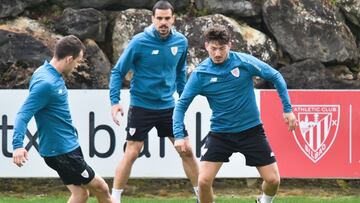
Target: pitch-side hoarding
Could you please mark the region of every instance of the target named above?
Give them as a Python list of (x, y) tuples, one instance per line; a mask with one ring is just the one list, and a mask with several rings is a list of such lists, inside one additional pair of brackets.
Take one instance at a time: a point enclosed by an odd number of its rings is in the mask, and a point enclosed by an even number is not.
[[(294, 112), (297, 117), (299, 126), (294, 132), (288, 132), (286, 126), (283, 121), (281, 103), (275, 90), (255, 90), (256, 96), (261, 115), (267, 135), (277, 159), (282, 177), (291, 177), (306, 178), (310, 177), (329, 178), (337, 177), (360, 178), (360, 130), (355, 121), (360, 119), (360, 91), (332, 91), (327, 90), (305, 91), (290, 91)], [(79, 139), (86, 161), (103, 177), (113, 177), (117, 163), (122, 158), (125, 145), (127, 108), (129, 104), (129, 94), (128, 90), (122, 90), (122, 105), (126, 108), (124, 117), (119, 116), (120, 126), (115, 125), (111, 118), (108, 90), (69, 90), (69, 101), (73, 122), (79, 133)], [(30, 122), (24, 144), (29, 151), (30, 157), (26, 164), (20, 168), (12, 163), (12, 143), (13, 126), (16, 114), (22, 103), (28, 94), (28, 90), (0, 90), (0, 128), (1, 136), (0, 143), (1, 147), (0, 160), (0, 177), (57, 177), (56, 173), (46, 165), (37, 152), (37, 134), (34, 119)], [(168, 139), (158, 139), (156, 129), (152, 129), (139, 157), (133, 167), (131, 177), (168, 178), (185, 178), (180, 159)], [(211, 112), (204, 97), (197, 96), (186, 113), (185, 122), (196, 158), (200, 158), (203, 144), (209, 129)], [(225, 163), (219, 172), (218, 177), (259, 177), (255, 168), (245, 166), (245, 158), (240, 154), (234, 154), (230, 159), (230, 163)]]

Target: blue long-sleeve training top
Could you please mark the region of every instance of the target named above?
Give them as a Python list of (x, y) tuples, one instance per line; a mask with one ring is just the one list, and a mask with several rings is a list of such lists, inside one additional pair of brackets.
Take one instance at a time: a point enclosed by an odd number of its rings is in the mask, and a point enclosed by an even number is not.
[(39, 141), (39, 152), (42, 157), (48, 157), (55, 156), (69, 152), (75, 149), (79, 146), (77, 133), (75, 127), (73, 126), (68, 103), (68, 93), (63, 79), (61, 75), (52, 65), (45, 61), (46, 62), (35, 71), (30, 81), (29, 94), (21, 108), (17, 114), (14, 127), (13, 142), (13, 150), (23, 147), (23, 142), (25, 134), (27, 130), (27, 124), (34, 115), (36, 123)]
[(194, 70), (185, 86), (184, 90), (180, 98), (175, 107), (173, 118), (173, 127), (175, 138), (181, 140), (184, 136), (183, 131), (184, 115), (193, 99), (197, 95), (202, 95), (206, 97), (212, 112), (210, 129), (214, 132), (232, 133), (244, 131), (261, 123), (259, 112), (256, 102), (252, 77), (258, 76), (268, 81), (272, 82), (277, 90), (282, 102), (284, 112), (291, 112), (292, 109), (285, 81), (279, 72), (260, 60), (248, 54), (230, 51), (228, 58), (221, 64), (214, 64), (209, 57), (205, 60)]
[(161, 38), (153, 24), (142, 32), (134, 36), (112, 70), (109, 84), (111, 105), (118, 104), (120, 100), (120, 90), (122, 86), (122, 81), (129, 70), (132, 70), (133, 74), (130, 85), (130, 105), (151, 109), (165, 109), (174, 107), (175, 104), (173, 96), (176, 89), (180, 96), (186, 83), (186, 58), (188, 45), (186, 37), (172, 28), (169, 35), (165, 38)]

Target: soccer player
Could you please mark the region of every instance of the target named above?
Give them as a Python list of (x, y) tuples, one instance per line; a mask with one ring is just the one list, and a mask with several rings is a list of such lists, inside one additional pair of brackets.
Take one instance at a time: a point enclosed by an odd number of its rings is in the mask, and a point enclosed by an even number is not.
[(202, 95), (206, 97), (209, 103), (212, 113), (210, 130), (205, 143), (205, 151), (201, 158), (199, 173), (199, 194), (201, 203), (213, 203), (213, 194), (212, 185), (215, 177), (224, 162), (228, 162), (231, 155), (236, 152), (242, 153), (246, 159), (246, 165), (255, 166), (264, 180), (262, 186), (263, 193), (257, 200), (257, 202), (264, 203), (270, 203), (277, 192), (280, 182), (280, 177), (274, 154), (271, 149), (265, 134), (259, 115), (259, 111), (256, 104), (252, 76), (258, 76), (273, 83), (277, 90), (283, 105), (283, 114), (285, 122), (289, 125), (289, 130), (294, 130), (296, 123), (295, 115), (292, 113), (292, 109), (285, 82), (280, 73), (267, 64), (248, 54), (230, 51), (230, 40), (229, 31), (223, 26), (216, 25), (208, 28), (204, 34), (205, 40), (205, 47), (209, 55), (209, 57), (199, 64), (197, 68), (193, 71), (175, 108), (173, 118), (173, 127), (175, 138), (175, 147), (181, 151), (185, 151), (189, 148), (188, 143), (184, 141), (184, 115), (188, 107), (196, 95)]
[[(120, 112), (123, 116), (123, 108), (119, 102), (121, 85), (124, 77), (131, 68), (133, 75), (130, 86), (130, 107), (128, 113), (128, 121), (126, 129), (127, 133), (127, 141), (124, 156), (117, 166), (113, 185), (112, 194), (120, 203), (121, 195), (130, 175), (131, 169), (134, 162), (137, 158), (144, 144), (144, 140), (148, 138), (148, 132), (155, 126), (159, 137), (168, 137), (173, 144), (174, 142), (172, 127), (172, 115), (175, 104), (173, 96), (175, 89), (181, 96), (186, 80), (186, 58), (188, 46), (186, 37), (175, 30), (173, 26), (175, 19), (173, 6), (168, 1), (158, 1), (154, 6), (152, 10), (152, 24), (141, 33), (135, 35), (117, 62), (111, 73), (110, 84), (110, 97), (112, 108), (112, 117), (114, 122), (118, 125), (120, 125), (116, 115)], [(194, 155), (190, 147), (186, 152), (178, 151), (182, 161), (185, 173), (190, 180), (194, 188), (195, 194), (197, 194), (198, 166)], [(185, 137), (188, 136), (184, 128), (183, 133)], [(189, 143), (188, 138), (184, 138), (184, 142)]]
[(73, 126), (68, 103), (68, 92), (62, 76), (70, 73), (83, 58), (85, 47), (77, 37), (72, 35), (61, 38), (56, 44), (54, 56), (49, 63), (47, 61), (33, 73), (30, 83), (29, 94), (16, 117), (13, 138), (13, 162), (20, 167), (28, 160), (28, 152), (23, 146), (23, 142), (29, 120), (34, 116), (37, 125), (39, 136), (39, 152), (48, 166), (55, 170), (71, 193), (68, 203), (85, 203), (89, 196), (89, 191), (96, 196), (99, 202), (106, 203), (115, 202), (110, 194), (108, 186), (102, 178), (95, 174), (94, 170), (85, 162), (78, 140), (78, 134), (76, 128)]

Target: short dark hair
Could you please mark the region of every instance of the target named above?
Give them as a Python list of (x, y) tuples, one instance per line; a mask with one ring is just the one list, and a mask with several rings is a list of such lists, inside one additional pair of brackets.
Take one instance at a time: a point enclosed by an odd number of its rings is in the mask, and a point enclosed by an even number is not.
[(155, 13), (156, 9), (166, 10), (171, 9), (173, 15), (174, 11), (174, 10), (173, 6), (167, 1), (161, 0), (159, 1), (153, 6), (152, 11), (152, 15), (155, 16)]
[(77, 58), (79, 55), (81, 51), (85, 51), (85, 47), (81, 41), (80, 39), (73, 35), (69, 35), (62, 38), (57, 42), (55, 46), (55, 50), (54, 54), (55, 58), (59, 60), (63, 59), (67, 56), (73, 56), (73, 58)]
[(215, 25), (210, 27), (204, 33), (205, 42), (210, 42), (214, 41), (219, 43), (220, 44), (228, 44), (230, 40), (230, 35), (229, 31), (225, 26), (219, 25)]

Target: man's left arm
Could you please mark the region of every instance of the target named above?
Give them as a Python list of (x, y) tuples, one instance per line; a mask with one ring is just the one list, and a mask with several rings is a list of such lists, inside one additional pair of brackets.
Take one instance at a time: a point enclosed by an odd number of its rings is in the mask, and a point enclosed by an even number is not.
[(248, 69), (250, 71), (252, 75), (258, 76), (266, 80), (266, 81), (270, 81), (275, 87), (281, 99), (284, 113), (292, 112), (292, 109), (286, 83), (280, 72), (279, 72), (266, 63), (260, 60), (255, 57), (250, 55), (246, 55), (247, 63), (252, 67)]
[(253, 70), (255, 74), (256, 75), (268, 81), (272, 82), (277, 91), (280, 98), (282, 102), (283, 110), (283, 114), (284, 120), (289, 126), (289, 131), (294, 130), (296, 126), (296, 118), (292, 111), (292, 108), (290, 99), (287, 88), (287, 85), (281, 73), (266, 63), (250, 55), (249, 59), (249, 63), (254, 66)]

